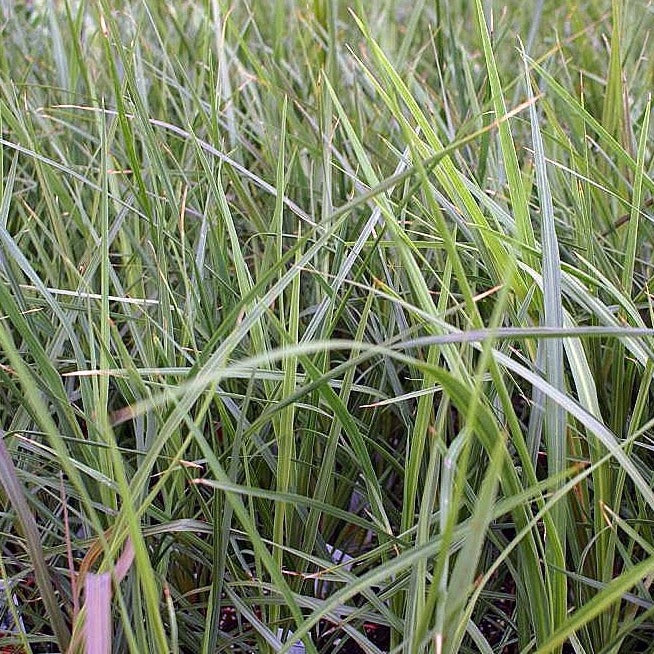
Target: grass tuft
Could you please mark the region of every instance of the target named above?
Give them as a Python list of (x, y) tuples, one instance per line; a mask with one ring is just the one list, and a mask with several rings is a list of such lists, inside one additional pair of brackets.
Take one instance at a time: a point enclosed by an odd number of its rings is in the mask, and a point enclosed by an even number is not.
[(482, 654), (650, 652), (654, 610), (653, 271), (651, 96), (654, 62), (647, 55), (654, 18), (649, 2), (492, 2), (375, 0), (349, 3), (323, 0), (132, 2), (35, 0), (0, 4), (0, 562), (0, 651), (30, 652), (218, 652)]

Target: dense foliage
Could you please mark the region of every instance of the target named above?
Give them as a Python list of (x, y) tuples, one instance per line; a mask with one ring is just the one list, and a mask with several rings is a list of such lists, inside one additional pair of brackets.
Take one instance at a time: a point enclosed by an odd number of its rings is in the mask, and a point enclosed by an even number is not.
[(652, 252), (653, 153), (649, 139), (653, 6), (645, 0), (506, 0), (294, 0), (47, 0), (24, 2), (1, 2), (0, 109), (2, 183), (0, 209), (0, 645), (21, 652), (405, 652), (548, 652), (605, 653), (652, 651), (654, 566)]

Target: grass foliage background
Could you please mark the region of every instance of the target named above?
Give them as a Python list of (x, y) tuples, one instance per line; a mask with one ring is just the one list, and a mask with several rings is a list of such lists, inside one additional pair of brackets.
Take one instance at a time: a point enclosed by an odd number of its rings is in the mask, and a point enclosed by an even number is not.
[(646, 0), (500, 2), (451, 0), (316, 0), (50, 1), (3, 2), (0, 59), (1, 194), (0, 199), (0, 566), (6, 643), (29, 651), (160, 652), (288, 652), (301, 641), (306, 652), (651, 652), (654, 568), (652, 255), (651, 40), (654, 10)]

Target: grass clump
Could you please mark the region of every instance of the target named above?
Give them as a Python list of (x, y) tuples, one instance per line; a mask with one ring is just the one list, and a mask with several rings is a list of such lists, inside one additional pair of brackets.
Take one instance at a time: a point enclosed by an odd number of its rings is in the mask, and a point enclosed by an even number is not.
[(646, 55), (654, 18), (648, 2), (413, 2), (235, 2), (188, 0), (178, 2), (38, 1), (4, 4), (0, 53), (0, 116), (3, 182), (0, 197), (0, 480), (1, 645), (27, 652), (497, 652), (645, 652), (651, 650), (654, 580), (652, 217), (651, 83), (654, 65)]

